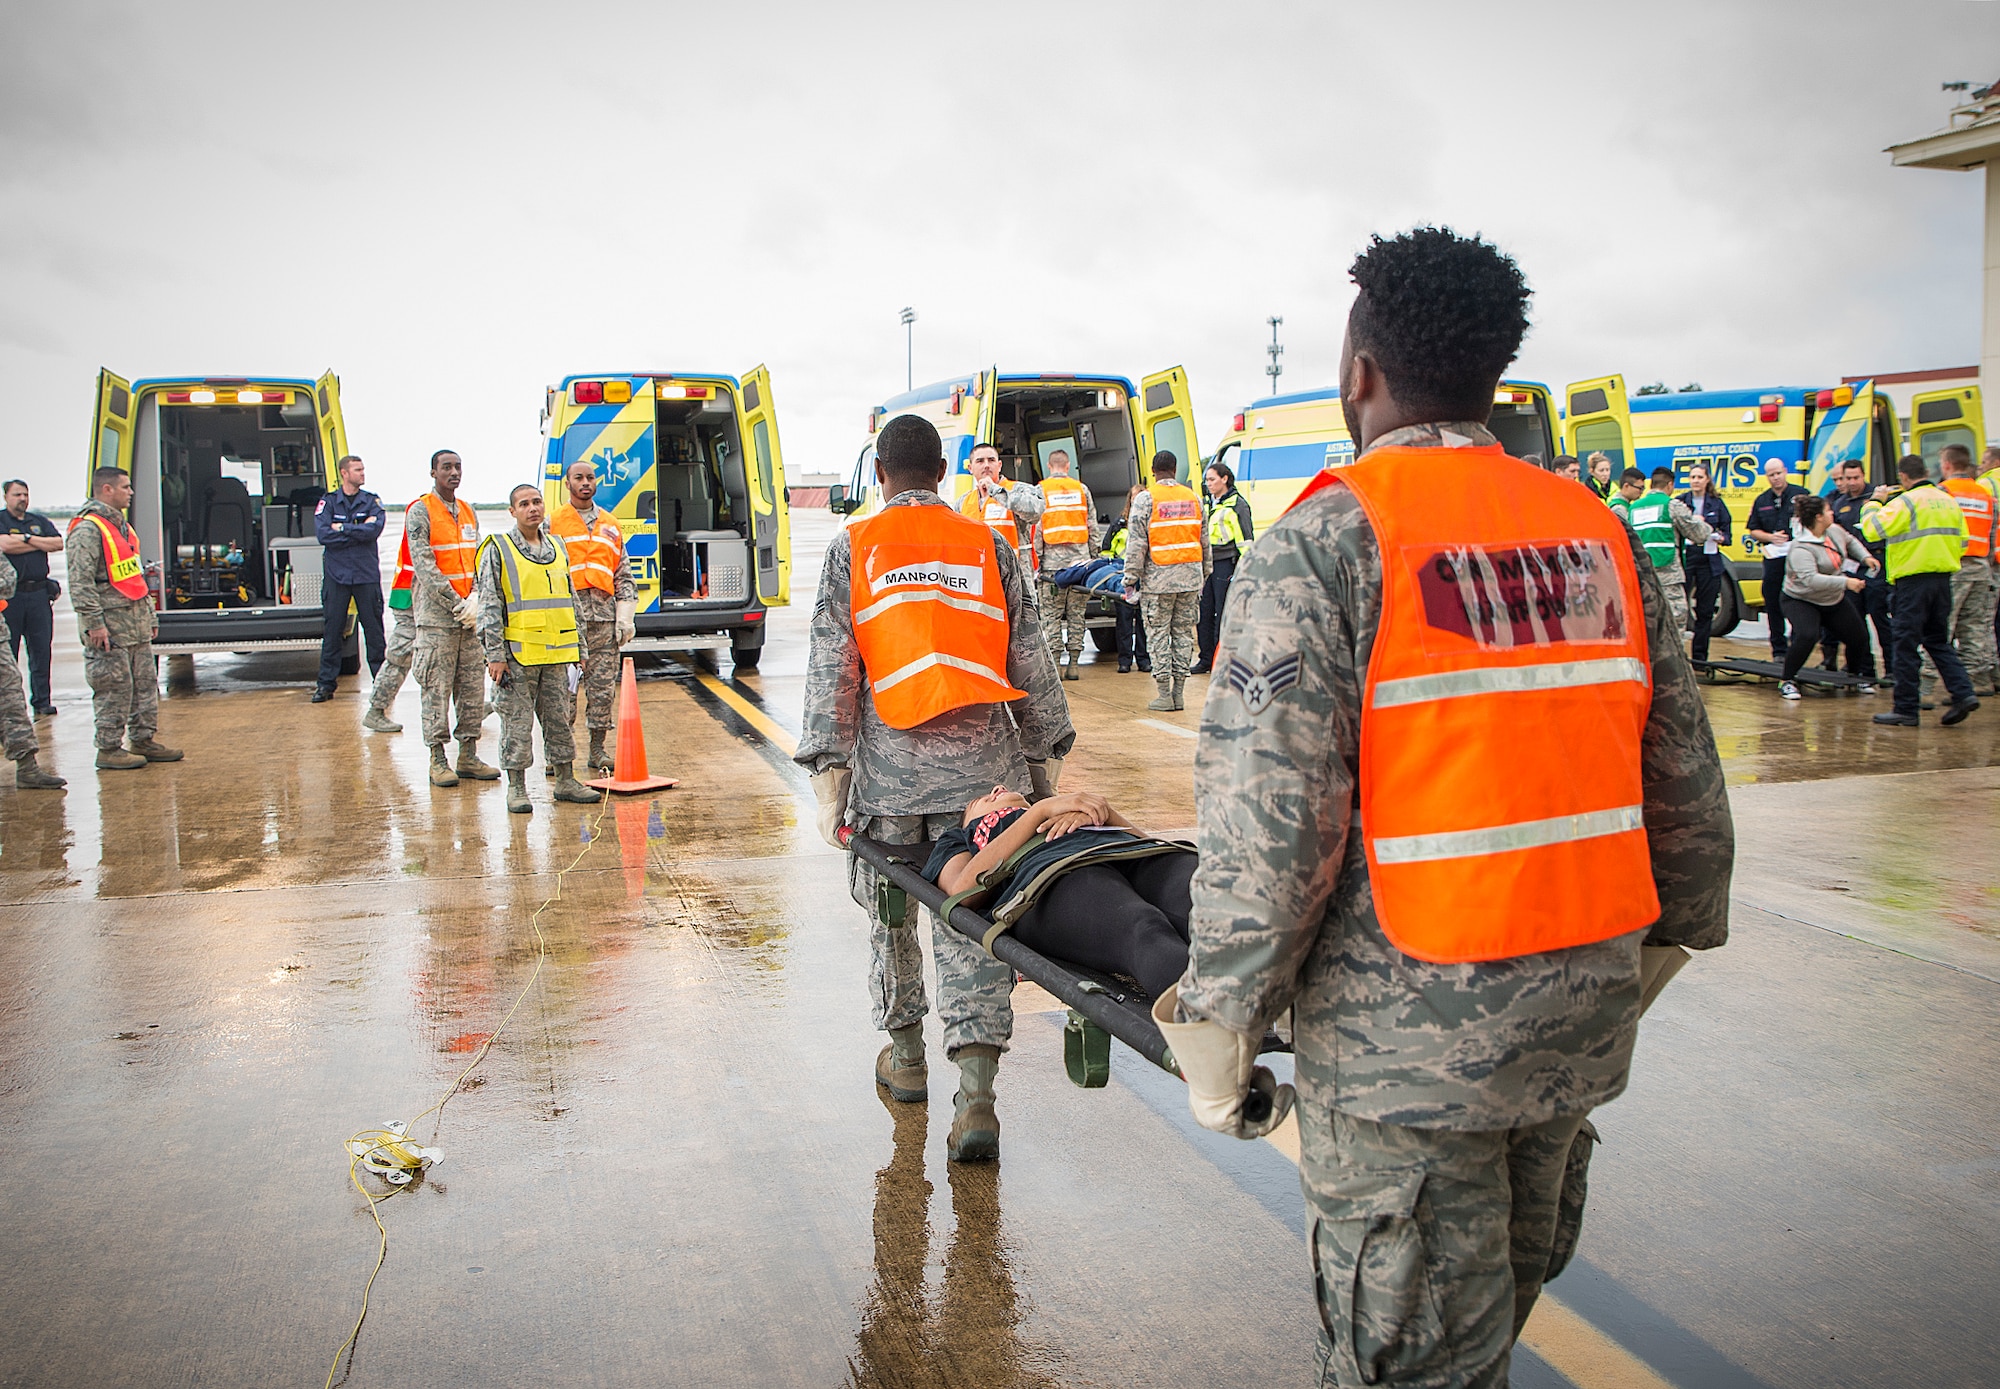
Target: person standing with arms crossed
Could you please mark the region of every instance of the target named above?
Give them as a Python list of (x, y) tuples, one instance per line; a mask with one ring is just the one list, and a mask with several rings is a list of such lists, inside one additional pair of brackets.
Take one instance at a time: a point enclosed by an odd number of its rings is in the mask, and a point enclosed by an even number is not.
[(1251, 505), (1236, 489), (1234, 472), (1225, 464), (1214, 463), (1203, 473), (1207, 497), (1204, 502), (1211, 569), (1201, 591), (1197, 629), (1197, 659), (1190, 669), (1190, 674), (1210, 674), (1220, 634), (1221, 620), (1233, 574), (1242, 551), (1255, 535)]
[[(1350, 271), (1359, 288), (1341, 358), (1341, 403), (1360, 456), (1349, 469), (1323, 472), (1252, 548), (1231, 587), (1228, 660), (1208, 691), (1194, 773), (1201, 860), (1193, 881), (1189, 970), (1154, 1006), (1203, 1126), (1247, 1139), (1273, 1127), (1292, 1099), (1254, 1060), (1267, 1024), (1292, 1009), (1300, 1157), (1319, 1312), (1321, 1385), (1498, 1385), (1550, 1265), (1566, 1167), (1586, 1114), (1625, 1088), (1647, 969), (1726, 940), (1733, 837), (1723, 776), (1694, 674), (1681, 652), (1653, 566), (1629, 530), (1580, 488), (1505, 453), (1486, 425), (1496, 385), (1526, 332), (1528, 289), (1513, 261), (1485, 242), (1425, 227), (1369, 246)], [(1472, 602), (1456, 576), (1469, 558), (1498, 581), (1493, 603)], [(1590, 749), (1591, 775), (1574, 775), (1573, 749)]]
[(959, 506), (963, 515), (986, 522), (1011, 545), (1025, 574), (1033, 574), (1033, 531), (1045, 508), (1041, 491), (1025, 482), (1009, 483), (1002, 474), (1002, 461), (996, 446), (984, 442), (973, 448), (967, 465), (974, 484)]
[[(40, 746), (14, 657), (6, 645), (0, 645), (0, 741), (6, 757), (15, 763), (15, 785), (17, 789), (60, 789), (66, 785), (66, 779), (41, 770), (38, 761)], [(17, 574), (10, 557), (0, 556), (0, 610), (11, 612), (16, 591)]]
[[(486, 664), (477, 634), (478, 602), (474, 579), (479, 532), (473, 509), (456, 496), (464, 469), (459, 454), (441, 449), (431, 459), (432, 490), (407, 510), (405, 531), (413, 578), (412, 598), (416, 627), (414, 670), (422, 699), (423, 732), (431, 752), (430, 783), (441, 788), (458, 785), (460, 779), (499, 780), (500, 770), (478, 759), (477, 741), (484, 714)], [(453, 732), (454, 704), (458, 756), (455, 768), (445, 757), (444, 744)]]
[(549, 530), (561, 540), (569, 559), (581, 651), (580, 687), (590, 739), (587, 767), (604, 772), (612, 771), (612, 759), (604, 744), (615, 725), (615, 705), (620, 675), (620, 648), (636, 636), (637, 588), (626, 566), (622, 530), (617, 519), (595, 507), (596, 475), (593, 464), (579, 458), (564, 475), (568, 499), (550, 519)]
[[(816, 827), (827, 842), (844, 849), (843, 826), (889, 845), (927, 846), (960, 825), (967, 804), (1000, 786), (1039, 799), (1052, 795), (1075, 732), (1017, 555), (982, 522), (957, 515), (938, 493), (947, 469), (936, 429), (919, 416), (889, 420), (877, 438), (876, 470), (885, 506), (837, 535), (827, 550), (811, 626), (803, 730), (795, 760), (808, 771), (819, 807)], [(998, 1157), (999, 1129), (993, 1088), (1000, 1056), (1012, 1034), (1012, 971), (959, 932), (931, 918), (944, 1047), (961, 1072), (947, 1148), (951, 1161), (993, 1160)], [(875, 1079), (897, 1103), (922, 1104), (929, 1096), (922, 1023), (927, 1011), (916, 901), (906, 899), (901, 921), (882, 922), (876, 872), (857, 856), (849, 859), (850, 894), (870, 915), (873, 1024), (890, 1036), (876, 1060)]]
[(93, 474), (94, 494), (71, 523), (64, 546), (71, 598), (84, 651), (86, 679), (93, 693), (98, 769), (131, 771), (152, 762), (180, 761), (184, 752), (157, 743), (158, 675), (151, 644), (157, 632), (157, 614), (139, 550), (138, 536), (124, 517), (134, 495), (129, 473), (114, 467), (99, 467)]
[(322, 602), (324, 621), (318, 678), (311, 702), (328, 702), (336, 691), (347, 610), (352, 603), (362, 630), (371, 678), (378, 678), (385, 660), (382, 595), (377, 544), (387, 519), (377, 496), (363, 489), (365, 466), (361, 457), (349, 455), (338, 461), (339, 488), (319, 500), (315, 512), (315, 531), (323, 552)]
[(501, 724), (500, 766), (507, 776), (507, 810), (518, 815), (532, 813), (524, 773), (532, 761), (534, 725), (541, 724), (544, 757), (555, 780), (554, 799), (582, 804), (598, 803), (602, 794), (574, 779), (573, 699), (569, 679), (580, 655), (577, 618), (571, 584), (573, 566), (562, 542), (544, 527), (545, 502), (538, 486), (521, 483), (510, 492), (509, 507), (514, 523), (509, 531), (481, 541), (477, 559), (478, 637), (487, 663), (485, 674), (494, 681)]
[(25, 641), (29, 673), (30, 703), (35, 715), (55, 715), (50, 683), (54, 602), (61, 590), (49, 574), (48, 555), (63, 550), (63, 539), (49, 518), (29, 510), (30, 493), (26, 482), (18, 479), (4, 483), (4, 511), (0, 511), (0, 556), (11, 562), (17, 576), (15, 594), (7, 601), (6, 620), (10, 656), (17, 661)]
[(1184, 688), (1193, 659), (1198, 624), (1199, 594), (1210, 568), (1209, 547), (1199, 500), (1193, 490), (1175, 481), (1179, 462), (1171, 452), (1156, 452), (1151, 463), (1152, 485), (1131, 510), (1125, 564), (1125, 593), (1138, 596), (1154, 662), (1158, 696), (1146, 706), (1150, 710), (1183, 710)]
[[(1099, 537), (1094, 498), (1086, 486), (1070, 476), (1072, 462), (1066, 450), (1052, 450), (1047, 462), (1049, 475), (1039, 485), (1045, 509), (1034, 533), (1038, 563), (1040, 616), (1052, 657), (1063, 680), (1079, 680), (1078, 667), (1086, 636), (1087, 591), (1078, 586), (1060, 587), (1049, 580), (1062, 570), (1091, 560)], [(1066, 669), (1061, 662), (1064, 650), (1069, 654)]]

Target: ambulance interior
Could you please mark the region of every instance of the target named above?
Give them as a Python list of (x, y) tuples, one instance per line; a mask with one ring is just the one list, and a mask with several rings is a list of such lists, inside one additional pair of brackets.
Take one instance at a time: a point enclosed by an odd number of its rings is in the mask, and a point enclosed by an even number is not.
[(658, 400), (655, 428), (657, 491), (639, 497), (640, 518), (658, 521), (661, 600), (705, 600), (720, 603), (749, 602), (750, 495), (745, 456), (733, 398), (719, 387), (717, 396), (704, 400)]
[(1002, 457), (1004, 474), (1017, 481), (1038, 482), (1046, 475), (1046, 458), (1059, 448), (1072, 459), (1071, 475), (1090, 489), (1101, 522), (1108, 523), (1124, 515), (1128, 490), (1140, 480), (1140, 462), (1128, 403), (1122, 389), (1116, 390), (1116, 405), (1107, 405), (1107, 387), (1040, 385), (1000, 388), (994, 410), (993, 440)]
[[(1496, 401), (1488, 424), (1507, 455), (1545, 468), (1550, 466), (1555, 452), (1550, 424), (1535, 397), (1525, 392), (1516, 393), (1529, 395), (1525, 401)], [(1499, 395), (1510, 394), (1504, 384)]]
[[(155, 398), (140, 414), (134, 445), (135, 514), (147, 559), (164, 559), (166, 605), (169, 609), (255, 606), (291, 600), (289, 540), (310, 555), (311, 591), (298, 594), (300, 602), (317, 605), (318, 546), (314, 536), (314, 508), (325, 491), (325, 466), (311, 397), (296, 391), (292, 403), (248, 405), (170, 404)], [(152, 498), (158, 498), (158, 531), (145, 523)], [(162, 554), (148, 552), (157, 534)]]

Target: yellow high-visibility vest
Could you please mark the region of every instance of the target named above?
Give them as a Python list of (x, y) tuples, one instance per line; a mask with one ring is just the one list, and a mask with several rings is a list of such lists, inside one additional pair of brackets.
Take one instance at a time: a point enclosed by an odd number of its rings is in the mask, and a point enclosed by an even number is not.
[(501, 561), (501, 584), (505, 603), (504, 636), (514, 659), (522, 665), (550, 665), (578, 662), (580, 655), (568, 559), (561, 541), (550, 536), (555, 553), (547, 564), (529, 558), (511, 533), (486, 538), (482, 545), (498, 544)]

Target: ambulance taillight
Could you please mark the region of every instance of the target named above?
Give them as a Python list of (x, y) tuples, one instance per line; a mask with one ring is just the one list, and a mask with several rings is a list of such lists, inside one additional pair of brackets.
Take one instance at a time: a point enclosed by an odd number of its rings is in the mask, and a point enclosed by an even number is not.
[(710, 396), (710, 387), (704, 386), (660, 383), (657, 387), (657, 398), (665, 400), (684, 400), (688, 399), (705, 400)]
[(1852, 403), (1854, 393), (1850, 387), (1843, 386), (1835, 388), (1820, 390), (1816, 396), (1817, 408), (1828, 409), (1846, 406)]
[(1239, 413), (1233, 416), (1232, 427), (1232, 432), (1242, 432), (1245, 427), (1245, 414)]
[(604, 403), (628, 403), (632, 397), (631, 382), (622, 380), (602, 382), (603, 398)]
[(1765, 395), (1760, 397), (1758, 419), (1764, 423), (1774, 423), (1779, 420), (1783, 401), (1782, 395)]
[(582, 405), (601, 404), (604, 400), (604, 383), (600, 381), (577, 381), (572, 384), (572, 399), (575, 404)]

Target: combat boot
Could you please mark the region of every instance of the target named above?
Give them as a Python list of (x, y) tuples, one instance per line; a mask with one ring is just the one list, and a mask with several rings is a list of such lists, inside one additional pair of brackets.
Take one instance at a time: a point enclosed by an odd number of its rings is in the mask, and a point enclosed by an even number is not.
[(1177, 711), (1185, 709), (1184, 695), (1185, 677), (1172, 680), (1172, 708)]
[(501, 774), (499, 769), (483, 762), (477, 755), (475, 742), (459, 742), (459, 753), (455, 768), (457, 775), (461, 778), (479, 780), (498, 780)]
[(1068, 653), (1067, 663), (1062, 666), (1060, 672), (1061, 679), (1068, 681), (1075, 681), (1081, 679), (1078, 670), (1079, 653)]
[(583, 804), (594, 804), (602, 800), (602, 792), (584, 785), (574, 777), (572, 764), (555, 764), (556, 784), (553, 793), (554, 800)]
[(100, 748), (96, 756), (95, 764), (98, 769), (107, 770), (129, 770), (142, 768), (148, 765), (147, 759), (143, 756), (127, 751), (121, 747)]
[(525, 770), (516, 769), (506, 772), (506, 800), (508, 812), (516, 814), (530, 814), (532, 809), (525, 783)]
[(374, 731), (386, 733), (394, 733), (402, 731), (403, 725), (388, 718), (385, 711), (371, 707), (365, 714), (362, 722), (364, 728)]
[(993, 1089), (1000, 1053), (997, 1045), (969, 1044), (960, 1048), (955, 1058), (961, 1070), (960, 1086), (954, 1098), (954, 1120), (948, 1137), (947, 1154), (951, 1162), (995, 1161), (999, 1154), (999, 1130)]
[(1156, 676), (1158, 696), (1147, 704), (1146, 709), (1160, 711), (1171, 711), (1177, 707), (1174, 691), (1174, 682), (1168, 676)]
[(607, 730), (593, 729), (590, 733), (590, 744), (586, 764), (587, 768), (593, 771), (609, 774), (613, 772), (615, 764), (611, 754), (605, 748)]
[(432, 785), (438, 787), (452, 787), (459, 784), (459, 778), (447, 761), (443, 745), (439, 744), (431, 748), (431, 765), (429, 769), (429, 780)]
[(16, 761), (16, 788), (21, 789), (59, 789), (67, 785), (66, 779), (41, 770), (35, 753), (29, 753)]
[(927, 1083), (928, 1077), (921, 1022), (889, 1031), (891, 1041), (879, 1054), (875, 1069), (875, 1079), (894, 1100), (906, 1103), (924, 1103), (928, 1097)]
[(152, 738), (130, 744), (130, 751), (150, 762), (167, 762), (180, 760), (185, 756), (183, 751), (162, 745)]

